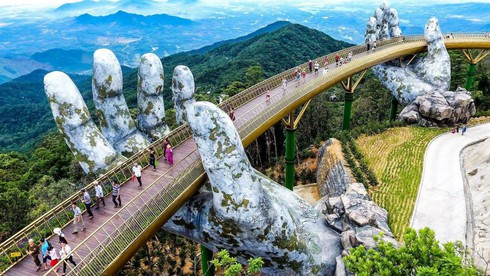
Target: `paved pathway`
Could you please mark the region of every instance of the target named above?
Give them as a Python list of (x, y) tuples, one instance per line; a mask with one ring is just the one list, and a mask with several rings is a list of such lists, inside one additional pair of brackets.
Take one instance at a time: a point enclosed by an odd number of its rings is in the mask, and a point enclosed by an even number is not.
[(441, 135), (431, 141), (425, 153), (422, 179), (419, 189), (415, 207), (411, 222), (411, 227), (418, 229), (428, 226), (435, 231), (437, 239), (442, 242), (461, 240), (465, 245), (466, 235), (466, 209), (462, 170), (460, 163), (460, 153), (463, 148), (472, 143), (490, 136), (490, 123), (481, 125), (469, 128), (463, 137), (461, 134), (461, 128), (459, 134), (453, 134), (449, 133)]

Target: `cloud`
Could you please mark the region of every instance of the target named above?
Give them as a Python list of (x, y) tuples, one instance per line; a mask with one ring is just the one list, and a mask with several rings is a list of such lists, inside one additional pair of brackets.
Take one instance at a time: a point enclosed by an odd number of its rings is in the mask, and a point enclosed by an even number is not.
[(453, 18), (460, 19), (465, 17), (462, 15), (449, 15), (445, 17), (448, 18)]

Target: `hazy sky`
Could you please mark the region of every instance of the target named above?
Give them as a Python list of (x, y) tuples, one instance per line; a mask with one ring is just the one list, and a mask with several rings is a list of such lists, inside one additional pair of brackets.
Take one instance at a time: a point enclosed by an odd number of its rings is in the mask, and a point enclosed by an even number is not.
[[(0, 6), (13, 6), (36, 7), (56, 7), (68, 2), (77, 2), (81, 0), (0, 0)], [(156, 0), (162, 2), (199, 2), (203, 4), (207, 4), (211, 6), (227, 4), (248, 4), (252, 3), (257, 4), (269, 4), (276, 1), (266, 0), (181, 0), (183, 1), (175, 0)], [(448, 3), (480, 2), (486, 3), (490, 3), (490, 0), (437, 0), (399, 0), (395, 1), (387, 1), (392, 3), (421, 4)], [(304, 1), (290, 0), (280, 0), (281, 5), (319, 5), (331, 4), (340, 5), (338, 0), (309, 0)], [(351, 3), (358, 3), (369, 4), (373, 2), (370, 0), (344, 0), (341, 5), (347, 5)], [(110, 1), (117, 2), (117, 0), (101, 0), (104, 1)], [(96, 1), (98, 0), (91, 0)]]

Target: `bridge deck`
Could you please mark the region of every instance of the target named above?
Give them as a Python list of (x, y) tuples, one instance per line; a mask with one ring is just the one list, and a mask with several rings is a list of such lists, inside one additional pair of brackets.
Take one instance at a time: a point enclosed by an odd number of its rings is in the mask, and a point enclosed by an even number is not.
[[(94, 254), (93, 249), (100, 246), (104, 241), (117, 233), (118, 229), (123, 223), (127, 223), (126, 219), (137, 212), (142, 211), (140, 207), (154, 195), (166, 188), (171, 181), (185, 170), (187, 166), (198, 160), (199, 156), (196, 152), (196, 144), (192, 139), (188, 139), (174, 148), (174, 167), (170, 166), (159, 158), (159, 167), (155, 173), (150, 167), (145, 168), (142, 178), (144, 187), (152, 183), (151, 190), (143, 192), (137, 187), (139, 182), (126, 182), (121, 189), (123, 209), (114, 208), (110, 193), (105, 197), (106, 205), (97, 210), (93, 209), (94, 217), (91, 221), (84, 215), (86, 230), (77, 234), (71, 234), (74, 228), (71, 224), (63, 229), (70, 246), (74, 249), (87, 238), (90, 237), (76, 252), (75, 262), (79, 263), (87, 255)], [(311, 87), (306, 87), (310, 81), (319, 77), (333, 79), (334, 74), (337, 70), (333, 60), (333, 56), (330, 56), (329, 74), (325, 75), (323, 66), (318, 74), (311, 73), (307, 74), (306, 80), (301, 79), (298, 85), (295, 80), (289, 80), (286, 91), (280, 86), (270, 90), (271, 99), (268, 105), (265, 101), (265, 90), (260, 94), (243, 105), (235, 109), (235, 115), (237, 119), (234, 123), (238, 129), (257, 118), (262, 113), (268, 112), (275, 107), (275, 103), (279, 103), (286, 95), (298, 93), (305, 93), (305, 98), (313, 96), (307, 94)], [(35, 269), (32, 258), (28, 256), (9, 270), (6, 275), (32, 275)], [(56, 236), (49, 241), (58, 249), (60, 247)], [(358, 59), (372, 53), (355, 53), (354, 59)], [(101, 225), (105, 226), (94, 235), (89, 237)], [(319, 79), (315, 83), (315, 89), (322, 88), (316, 84), (324, 81)], [(67, 273), (73, 269), (68, 265)], [(277, 81), (271, 87), (279, 85)], [(346, 69), (340, 70), (345, 74)], [(268, 126), (274, 122), (267, 122)], [(110, 223), (105, 223), (111, 218)], [(306, 102), (302, 99), (297, 101)], [(76, 275), (74, 270), (71, 274)]]
[[(70, 246), (73, 248), (85, 240), (95, 230), (106, 221), (112, 217), (119, 209), (114, 207), (112, 201), (112, 197), (109, 193), (105, 198), (106, 207), (101, 205), (99, 209), (91, 208), (95, 218), (88, 220), (87, 213), (83, 214), (86, 230), (73, 235), (74, 226), (71, 224), (63, 229)], [(159, 186), (160, 190), (176, 176), (182, 172), (183, 167), (179, 166), (172, 167), (161, 157), (158, 162), (159, 163), (156, 171), (151, 167), (147, 167), (143, 170), (142, 177), (143, 186), (148, 183), (152, 183), (163, 174), (168, 180), (163, 182), (164, 184)], [(129, 201), (137, 196), (141, 190), (138, 186), (140, 184), (135, 180), (126, 182), (121, 188), (122, 212), (122, 217), (127, 218), (131, 215), (130, 211), (135, 211), (139, 208), (136, 203), (126, 207), (124, 203)], [(173, 149), (175, 164), (181, 162), (183, 158), (187, 158), (186, 163), (198, 160), (195, 155), (189, 155), (198, 148), (192, 138), (187, 140)], [(325, 67), (321, 67), (318, 74), (307, 73), (305, 80), (301, 78), (299, 84), (294, 80), (290, 80), (287, 84), (286, 90), (284, 92), (281, 86), (269, 91), (271, 96), (270, 103), (271, 104), (282, 95), (286, 94), (312, 79), (323, 74)], [(237, 119), (235, 123), (237, 129), (247, 121), (239, 120), (242, 116), (251, 110), (263, 105), (266, 99), (264, 94), (254, 99), (235, 110), (235, 115)], [(36, 267), (31, 257), (28, 257), (8, 271), (7, 275), (32, 275)], [(100, 244), (97, 240), (103, 240), (107, 237), (97, 235), (86, 241), (83, 247), (76, 252), (82, 257), (87, 256), (90, 252), (89, 248), (94, 248)], [(104, 225), (105, 234), (110, 236), (123, 221), (122, 219), (113, 220), (113, 224)], [(58, 237), (54, 236), (48, 241), (59, 251), (60, 246), (58, 242)], [(139, 199), (145, 201), (149, 199), (148, 195), (142, 194)], [(336, 68), (335, 64), (329, 64), (328, 71)], [(72, 268), (68, 262), (67, 269), (67, 274)], [(59, 273), (62, 273), (62, 265), (60, 265)], [(77, 263), (81, 260), (74, 259)], [(159, 185), (160, 181), (154, 185)], [(43, 269), (37, 273), (41, 273)]]

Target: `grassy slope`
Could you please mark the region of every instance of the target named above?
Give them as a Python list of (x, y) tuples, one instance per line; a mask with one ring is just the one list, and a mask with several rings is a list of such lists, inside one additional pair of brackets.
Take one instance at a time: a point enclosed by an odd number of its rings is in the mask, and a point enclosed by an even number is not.
[[(374, 172), (379, 182), (379, 185), (371, 188), (369, 192), (373, 200), (389, 212), (390, 226), (396, 237), (401, 238), (404, 232), (409, 225), (415, 203), (422, 174), (423, 164), (423, 160), (426, 148), (430, 141), (438, 135), (449, 130), (438, 128), (404, 127), (393, 128), (379, 134), (371, 136), (361, 136), (356, 140), (356, 144), (363, 155), (368, 165)], [(479, 117), (471, 120), (470, 125), (480, 124), (490, 121), (490, 117)]]

